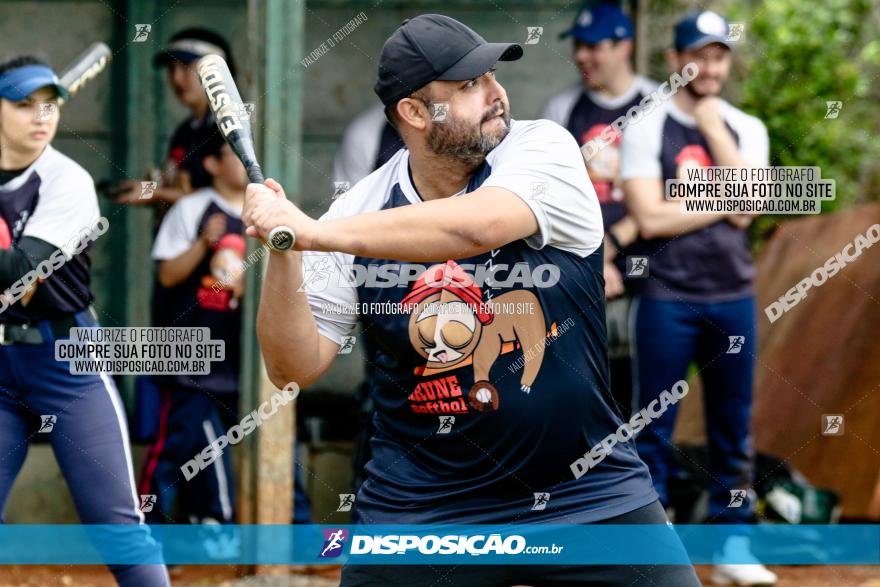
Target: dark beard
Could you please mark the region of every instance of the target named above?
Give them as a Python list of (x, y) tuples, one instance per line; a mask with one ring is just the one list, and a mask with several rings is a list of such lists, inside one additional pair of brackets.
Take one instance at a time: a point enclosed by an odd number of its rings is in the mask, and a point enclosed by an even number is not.
[(686, 91), (696, 100), (699, 100), (708, 96), (709, 94), (699, 92), (694, 88), (692, 84), (688, 83), (687, 85), (683, 86)]
[(505, 110), (502, 117), (505, 127), (500, 136), (484, 135), (481, 129), (481, 125), (495, 114), (496, 108), (483, 117), (478, 125), (473, 126), (449, 115), (444, 122), (433, 123), (427, 138), (428, 147), (434, 154), (452, 157), (461, 161), (471, 168), (476, 168), (484, 162), (486, 155), (500, 143), (510, 130), (510, 117), (508, 109), (505, 104)]

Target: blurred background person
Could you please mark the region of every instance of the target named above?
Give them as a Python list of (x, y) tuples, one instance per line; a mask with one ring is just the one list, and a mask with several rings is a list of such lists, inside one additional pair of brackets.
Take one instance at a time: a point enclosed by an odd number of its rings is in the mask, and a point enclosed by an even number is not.
[[(225, 58), (234, 76), (236, 65), (227, 41), (217, 33), (203, 28), (187, 28), (174, 34), (165, 48), (154, 57), (154, 66), (166, 68), (168, 84), (178, 101), (190, 111), (190, 115), (178, 125), (171, 138), (162, 171), (154, 168), (151, 179), (157, 183), (150, 197), (142, 197), (140, 181), (124, 181), (119, 184), (120, 195), (115, 199), (117, 203), (136, 205), (154, 205), (154, 231), (158, 229), (168, 208), (185, 195), (212, 185), (213, 179), (203, 163), (206, 152), (204, 146), (212, 142), (217, 126), (195, 69), (195, 62), (205, 55), (216, 54)], [(162, 398), (156, 379), (151, 376), (139, 376), (136, 380), (136, 438), (149, 442), (155, 442), (160, 431), (158, 425), (162, 418), (161, 412)], [(173, 303), (161, 281), (156, 279), (153, 286), (152, 305), (153, 326), (170, 326), (177, 315), (167, 315)]]
[[(732, 52), (726, 20), (710, 10), (686, 14), (674, 28), (674, 49), (667, 53), (671, 70), (679, 72), (690, 63), (698, 65), (699, 74), (637, 124), (626, 126), (622, 143), (622, 175), (629, 210), (637, 222), (648, 263), (649, 278), (645, 279), (634, 310), (634, 392), (639, 410), (647, 407), (662, 391), (687, 376), (690, 363), (695, 361), (702, 381), (711, 479), (708, 523), (749, 524), (755, 523), (755, 494), (753, 488), (753, 450), (750, 429), (753, 377), (757, 346), (757, 335), (753, 281), (755, 273), (745, 230), (753, 217), (735, 214), (690, 214), (682, 212), (679, 203), (664, 200), (664, 181), (687, 178), (686, 169), (695, 166), (761, 167), (769, 165), (769, 143), (765, 124), (718, 97), (730, 75)], [(639, 455), (648, 464), (655, 487), (665, 506), (670, 502), (667, 489), (671, 460), (672, 435), (679, 405), (673, 404), (636, 439)], [(773, 585), (777, 576), (755, 560), (755, 564), (716, 564), (713, 580), (722, 584)], [(747, 560), (748, 542), (744, 535), (730, 539), (725, 550), (735, 549), (737, 560)], [(738, 352), (728, 352), (736, 340)]]
[(348, 124), (344, 132), (340, 146), (334, 161), (333, 182), (346, 182), (350, 187), (380, 167), (392, 157), (404, 144), (396, 130), (387, 120), (381, 104), (376, 104), (358, 115)]
[(141, 182), (124, 182), (122, 189), (128, 189), (117, 196), (116, 202), (130, 204), (164, 204), (163, 210), (185, 195), (212, 184), (212, 178), (203, 165), (202, 158), (197, 156), (198, 146), (206, 141), (215, 128), (215, 120), (208, 104), (208, 99), (195, 70), (195, 61), (211, 53), (225, 58), (233, 77), (236, 73), (235, 61), (227, 41), (217, 33), (203, 28), (187, 28), (173, 35), (168, 44), (154, 59), (155, 67), (166, 67), (168, 83), (178, 101), (190, 111), (190, 115), (178, 126), (171, 138), (165, 162), (155, 190), (151, 198), (141, 198)]
[[(632, 65), (634, 24), (615, 2), (584, 6), (579, 10), (571, 27), (561, 34), (559, 38), (572, 38), (572, 57), (581, 79), (569, 88), (553, 96), (545, 103), (539, 117), (555, 121), (569, 130), (581, 146), (599, 135), (610, 124), (636, 106), (658, 86), (655, 82), (634, 73)], [(614, 141), (586, 160), (589, 175), (601, 205), (605, 234), (605, 257), (604, 268), (609, 355), (611, 364), (611, 389), (616, 404), (627, 419), (631, 410), (631, 369), (628, 333), (629, 310), (636, 281), (624, 279), (626, 255), (631, 254), (630, 246), (637, 238), (637, 226), (627, 211), (620, 178), (620, 133), (615, 133)]]
[(205, 327), (210, 329), (210, 339), (224, 341), (225, 361), (211, 362), (209, 375), (170, 375), (156, 378), (163, 392), (158, 436), (145, 457), (140, 484), (142, 494), (156, 494), (158, 503), (149, 516), (150, 521), (156, 523), (172, 520), (176, 496), (180, 494), (180, 514), (195, 523), (233, 523), (235, 519), (235, 495), (229, 447), (205, 470), (186, 480), (181, 473), (181, 467), (238, 422), (241, 307), (244, 286), (242, 268), (245, 251), (244, 227), (240, 218), (248, 179), (244, 167), (216, 129), (201, 148), (202, 164), (212, 179), (212, 184), (177, 202), (163, 220), (153, 248), (159, 282), (166, 290), (165, 302), (168, 306), (169, 327)]

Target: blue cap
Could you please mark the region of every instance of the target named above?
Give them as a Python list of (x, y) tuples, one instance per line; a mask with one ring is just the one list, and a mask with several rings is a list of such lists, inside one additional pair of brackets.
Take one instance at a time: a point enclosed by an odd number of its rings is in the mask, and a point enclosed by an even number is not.
[(560, 39), (571, 36), (580, 41), (590, 44), (596, 44), (606, 39), (617, 40), (633, 38), (633, 26), (631, 20), (618, 6), (611, 4), (599, 4), (594, 6), (585, 6), (579, 11), (571, 28), (560, 34)]
[(68, 99), (68, 92), (60, 83), (58, 77), (51, 68), (43, 65), (27, 65), (9, 70), (0, 75), (0, 97), (13, 101), (20, 101), (25, 99), (34, 92), (44, 87), (53, 87), (62, 99)]
[(732, 50), (734, 46), (729, 39), (729, 25), (723, 17), (712, 11), (698, 11), (689, 13), (682, 18), (675, 27), (674, 36), (674, 46), (677, 51), (697, 49), (713, 43), (719, 43)]

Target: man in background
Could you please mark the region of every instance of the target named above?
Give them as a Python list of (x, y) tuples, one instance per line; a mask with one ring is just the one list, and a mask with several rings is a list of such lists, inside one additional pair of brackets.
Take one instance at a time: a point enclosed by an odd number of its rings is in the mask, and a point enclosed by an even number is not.
[(143, 466), (141, 493), (158, 495), (159, 506), (152, 511), (150, 522), (165, 522), (171, 518), (178, 490), (182, 497), (181, 512), (195, 523), (234, 523), (235, 497), (230, 455), (228, 450), (205, 470), (188, 479), (182, 478), (181, 467), (238, 421), (240, 335), (243, 288), (242, 265), (245, 250), (244, 227), (240, 218), (247, 178), (243, 165), (216, 129), (200, 150), (203, 154), (203, 166), (213, 179), (212, 184), (177, 202), (164, 218), (154, 244), (153, 258), (157, 263), (157, 278), (165, 290), (171, 327), (208, 327), (212, 339), (224, 340), (226, 360), (212, 365), (210, 374), (201, 376), (177, 375), (161, 377), (162, 403), (158, 437), (147, 453)]
[(350, 187), (383, 165), (404, 145), (398, 133), (385, 117), (384, 110), (380, 103), (360, 113), (349, 123), (344, 132), (341, 145), (334, 161), (333, 181), (347, 183)]
[[(732, 60), (727, 21), (711, 10), (686, 14), (675, 27), (674, 48), (667, 54), (672, 71), (681, 71), (688, 63), (697, 65), (698, 75), (637, 124), (627, 126), (621, 145), (622, 174), (628, 207), (639, 228), (648, 271), (634, 308), (634, 393), (639, 410), (651, 404), (659, 390), (686, 376), (690, 362), (695, 361), (702, 381), (709, 454), (710, 498), (708, 523), (754, 524), (753, 450), (749, 428), (757, 337), (753, 283), (754, 272), (745, 231), (753, 217), (736, 214), (689, 214), (681, 212), (680, 203), (664, 200), (664, 181), (687, 178), (686, 169), (695, 166), (767, 167), (769, 151), (767, 130), (761, 121), (735, 108), (719, 97), (729, 75)], [(668, 505), (667, 483), (671, 458), (671, 441), (678, 405), (673, 404), (637, 437), (638, 453), (649, 467), (655, 487), (664, 505)], [(742, 585), (773, 585), (777, 576), (754, 560), (754, 564), (717, 564), (713, 579), (718, 583)], [(724, 547), (742, 561), (749, 552), (746, 536), (735, 536)], [(728, 352), (737, 343), (739, 352)]]
[(187, 28), (173, 35), (167, 47), (154, 57), (154, 66), (167, 68), (167, 80), (178, 101), (191, 113), (177, 128), (171, 138), (160, 181), (150, 198), (141, 198), (140, 182), (128, 182), (128, 191), (117, 197), (117, 203), (140, 204), (161, 203), (165, 209), (187, 194), (212, 184), (212, 177), (204, 168), (198, 147), (207, 140), (215, 128), (215, 121), (209, 106), (207, 97), (195, 70), (195, 62), (206, 55), (217, 54), (225, 59), (233, 76), (237, 70), (228, 42), (220, 35), (210, 30), (199, 28)]
[[(572, 37), (572, 57), (580, 75), (579, 82), (547, 100), (539, 117), (550, 119), (567, 128), (581, 146), (598, 136), (610, 124), (635, 106), (656, 88), (656, 83), (634, 73), (631, 63), (633, 47), (633, 24), (616, 4), (599, 4), (580, 8), (572, 27), (562, 33), (561, 38)], [(605, 235), (604, 277), (607, 302), (606, 315), (611, 373), (611, 387), (615, 402), (626, 419), (631, 407), (631, 367), (628, 336), (629, 313), (635, 281), (623, 279), (626, 256), (631, 253), (629, 247), (637, 238), (637, 227), (627, 211), (620, 179), (620, 133), (615, 133), (614, 141), (596, 154), (586, 159), (588, 172), (601, 205)]]

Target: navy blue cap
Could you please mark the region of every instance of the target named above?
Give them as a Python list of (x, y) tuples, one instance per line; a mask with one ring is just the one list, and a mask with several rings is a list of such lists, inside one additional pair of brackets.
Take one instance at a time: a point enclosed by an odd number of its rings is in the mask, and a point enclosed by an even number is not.
[(7, 71), (0, 75), (0, 97), (13, 101), (20, 101), (25, 99), (34, 92), (45, 87), (51, 87), (55, 89), (59, 97), (66, 100), (68, 96), (67, 90), (60, 84), (59, 79), (53, 70), (47, 66), (34, 64), (18, 67)]
[(499, 61), (515, 61), (523, 55), (523, 47), (514, 43), (490, 43), (467, 26), (447, 16), (432, 14), (427, 14), (405, 20), (385, 43), (379, 60), (378, 79), (373, 89), (385, 106), (392, 105), (435, 80), (470, 80), (486, 73)]
[(729, 39), (729, 25), (723, 17), (712, 11), (697, 11), (686, 14), (677, 24), (674, 33), (674, 46), (677, 51), (697, 49), (713, 43), (719, 43), (732, 50), (734, 46)]
[(596, 44), (607, 39), (614, 40), (629, 39), (634, 36), (632, 23), (630, 19), (618, 6), (611, 4), (599, 4), (594, 6), (586, 5), (580, 9), (571, 28), (560, 34), (560, 39), (571, 36), (580, 41), (590, 44)]

